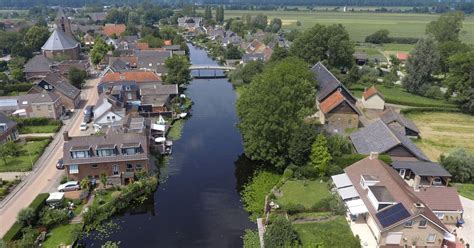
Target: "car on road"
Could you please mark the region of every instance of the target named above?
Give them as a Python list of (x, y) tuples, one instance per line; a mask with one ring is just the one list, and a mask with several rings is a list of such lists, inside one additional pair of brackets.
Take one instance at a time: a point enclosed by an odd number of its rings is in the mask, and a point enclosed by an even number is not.
[(79, 182), (75, 181), (70, 181), (68, 182), (67, 182), (58, 186), (58, 188), (57, 188), (59, 192), (74, 191), (79, 190), (80, 188)]
[(64, 169), (64, 165), (62, 157), (61, 159), (59, 159), (56, 165), (56, 167), (59, 171), (60, 170)]
[(88, 126), (86, 122), (82, 122), (80, 125), (80, 130), (82, 131), (86, 131), (88, 128)]
[(91, 121), (93, 117), (93, 107), (95, 107), (90, 105), (88, 106), (84, 109), (84, 117), (83, 121), (86, 123), (92, 122)]

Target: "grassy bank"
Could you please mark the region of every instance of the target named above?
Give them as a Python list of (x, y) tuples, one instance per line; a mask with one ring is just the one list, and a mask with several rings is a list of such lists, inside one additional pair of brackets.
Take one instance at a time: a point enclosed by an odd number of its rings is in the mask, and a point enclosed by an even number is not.
[(455, 184), (455, 186), (457, 189), (460, 195), (469, 199), (474, 200), (474, 184)]
[(63, 225), (56, 227), (49, 231), (46, 239), (44, 243), (42, 243), (42, 247), (49, 248), (53, 248), (60, 247), (60, 245), (71, 245), (74, 243), (77, 236), (76, 234), (78, 229), (80, 228), (81, 224), (69, 224), (67, 225)]
[(43, 140), (33, 141), (29, 141), (24, 144), (20, 145), (20, 156), (10, 157), (6, 158), (6, 165), (4, 161), (0, 161), (0, 172), (17, 171), (29, 171), (33, 168), (31, 167), (42, 154), (50, 142), (50, 139), (45, 139)]
[(437, 160), (442, 153), (446, 154), (452, 151), (453, 149), (462, 147), (471, 152), (474, 152), (474, 144), (472, 141), (474, 138), (474, 116), (458, 113), (432, 112), (422, 112), (418, 113), (411, 113), (407, 114), (407, 117), (413, 120), (419, 128), (421, 132), (421, 140), (415, 140), (415, 142), (427, 155), (430, 159)]

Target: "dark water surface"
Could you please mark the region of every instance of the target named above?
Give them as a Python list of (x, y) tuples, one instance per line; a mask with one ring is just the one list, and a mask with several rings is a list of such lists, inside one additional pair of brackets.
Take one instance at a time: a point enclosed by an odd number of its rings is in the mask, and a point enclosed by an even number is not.
[[(148, 207), (144, 206), (143, 211), (129, 212), (113, 220), (120, 226), (119, 230), (111, 234), (106, 240), (121, 241), (120, 247), (242, 247), (241, 237), (245, 228), (255, 228), (254, 224), (249, 221), (248, 214), (243, 210), (239, 194), (236, 189), (237, 180), (235, 170), (235, 163), (243, 152), (243, 148), (240, 135), (236, 126), (238, 120), (235, 109), (236, 95), (227, 79), (195, 79), (189, 86), (185, 93), (194, 101), (193, 114), (184, 125), (183, 134), (180, 140), (174, 142), (173, 155), (166, 172), (169, 177), (166, 182), (159, 185), (153, 200)], [(215, 64), (203, 50), (190, 46), (192, 64)], [(95, 240), (90, 238), (85, 241), (88, 247), (99, 247), (105, 240)]]

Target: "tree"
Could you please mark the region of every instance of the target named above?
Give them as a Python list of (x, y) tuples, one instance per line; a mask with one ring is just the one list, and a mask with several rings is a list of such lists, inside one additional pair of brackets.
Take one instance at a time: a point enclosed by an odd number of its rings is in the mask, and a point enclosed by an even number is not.
[(87, 72), (84, 70), (79, 69), (75, 67), (71, 67), (68, 72), (68, 78), (69, 80), (75, 87), (80, 89), (85, 82), (85, 80), (87, 76)]
[(47, 27), (33, 26), (26, 32), (24, 39), (24, 42), (26, 46), (30, 47), (33, 51), (39, 51), (44, 44), (48, 39), (50, 34)]
[(108, 179), (107, 181), (107, 175), (105, 173), (101, 173), (100, 176), (100, 181), (104, 189), (105, 188), (106, 188), (107, 183)]
[(90, 179), (86, 177), (84, 178), (80, 181), (80, 185), (81, 189), (85, 190), (89, 190), (91, 185)]
[(329, 166), (329, 164), (332, 159), (331, 155), (329, 151), (326, 138), (323, 134), (319, 134), (314, 142), (312, 146), (310, 157), (310, 162), (309, 160), (310, 166), (311, 166), (319, 170), (320, 176), (322, 176), (326, 174)]
[(352, 152), (352, 146), (350, 141), (347, 137), (340, 135), (331, 135), (327, 140), (327, 146), (332, 158), (335, 158), (343, 156), (345, 154), (351, 154)]
[(264, 236), (264, 242), (266, 247), (286, 248), (289, 247), (299, 247), (301, 242), (297, 232), (293, 228), (292, 224), (285, 218), (281, 217), (278, 217), (268, 226)]
[(267, 20), (267, 16), (262, 14), (257, 14), (257, 15), (252, 17), (251, 21), (250, 26), (255, 29), (260, 29), (264, 30), (267, 26), (268, 22)]
[(27, 208), (25, 208), (21, 209), (17, 216), (17, 221), (23, 225), (26, 226), (31, 226), (33, 222), (36, 217), (36, 215), (33, 209), (29, 207)]
[(310, 125), (303, 122), (300, 127), (296, 129), (294, 134), (291, 138), (288, 145), (289, 147), (289, 156), (291, 160), (295, 165), (302, 166), (307, 164), (308, 159), (311, 152), (311, 148), (313, 143), (316, 138), (318, 130), (314, 125)]
[(208, 20), (213, 18), (212, 13), (211, 6), (206, 6), (205, 9), (204, 17), (207, 21)]
[(441, 164), (445, 167), (447, 171), (451, 173), (453, 177), (452, 178), (453, 182), (468, 183), (474, 183), (474, 156), (463, 149), (457, 149), (450, 154), (450, 155), (446, 157), (442, 155), (440, 159)]
[(94, 43), (94, 45), (90, 53), (91, 59), (93, 64), (97, 65), (98, 64), (102, 61), (107, 53), (110, 49), (110, 47), (105, 43), (103, 39), (99, 38), (97, 38)]
[(423, 95), (425, 91), (433, 85), (434, 79), (432, 74), (438, 70), (440, 57), (434, 40), (430, 38), (420, 39), (418, 43), (416, 44), (414, 50), (410, 54), (406, 66), (407, 75), (402, 82), (407, 91), (419, 95)]
[(40, 223), (46, 227), (49, 228), (53, 227), (59, 224), (65, 224), (67, 223), (69, 218), (68, 215), (67, 211), (63, 209), (55, 209), (45, 208), (42, 212), (41, 214)]
[(361, 75), (359, 71), (359, 69), (357, 65), (353, 65), (349, 71), (347, 78), (344, 83), (346, 87), (350, 87), (351, 85), (355, 84), (361, 79)]
[(445, 82), (448, 86), (447, 94), (450, 95), (454, 92), (456, 92), (458, 96), (457, 99), (463, 111), (469, 113), (474, 113), (474, 51), (465, 53), (461, 53), (451, 56), (448, 62), (449, 70)]
[(389, 43), (390, 41), (389, 35), (389, 31), (386, 29), (381, 29), (370, 35), (365, 38), (365, 42), (369, 43), (378, 44)]
[(265, 65), (263, 61), (258, 60), (256, 61), (252, 61), (248, 62), (243, 66), (242, 71), (242, 79), (243, 83), (248, 84), (252, 81), (254, 77), (263, 71)]
[(270, 23), (270, 31), (274, 33), (276, 33), (281, 30), (282, 24), (282, 20), (278, 18), (273, 18)]
[(290, 54), (301, 58), (310, 64), (316, 64), (318, 61), (327, 60), (329, 65), (335, 67), (344, 67), (348, 68), (352, 66), (354, 49), (349, 37), (348, 33), (342, 25), (335, 25), (337, 24), (326, 26), (317, 24), (310, 29), (298, 35), (290, 49)]
[(9, 141), (1, 145), (0, 146), (0, 155), (5, 165), (7, 164), (7, 158), (10, 157), (18, 156), (20, 150), (17, 144), (13, 141)]
[(242, 57), (242, 53), (239, 49), (238, 47), (234, 46), (231, 44), (230, 43), (227, 47), (225, 54), (225, 58), (228, 59), (241, 59)]
[(462, 23), (464, 19), (464, 15), (463, 12), (450, 12), (441, 15), (438, 19), (429, 23), (426, 27), (426, 34), (431, 35), (437, 42), (441, 43), (449, 41), (459, 41), (459, 35), (462, 29)]
[(272, 64), (265, 68), (263, 72), (255, 77), (247, 88), (246, 86), (237, 102), (237, 112), (241, 121), (239, 125), (243, 138), (246, 155), (251, 159), (268, 161), (277, 167), (284, 168), (290, 161), (289, 157), (288, 144), (295, 131), (300, 125), (305, 117), (314, 111), (315, 84), (313, 80), (313, 75), (308, 68), (305, 62), (296, 58), (288, 58), (277, 63)]
[(282, 60), (289, 56), (288, 50), (286, 48), (280, 47), (278, 44), (274, 47), (273, 52), (270, 58), (270, 62), (274, 62)]
[(216, 8), (216, 16), (215, 18), (218, 23), (223, 23), (224, 19), (224, 8), (223, 6), (219, 6), (217, 7)]
[(167, 73), (165, 81), (169, 84), (175, 84), (182, 85), (187, 84), (191, 81), (191, 77), (189, 67), (189, 63), (188, 59), (184, 56), (172, 56), (165, 61), (165, 66), (167, 69)]
[(440, 71), (446, 74), (449, 70), (449, 60), (453, 55), (458, 54), (467, 53), (471, 50), (469, 46), (469, 45), (463, 43), (458, 41), (447, 41), (442, 43), (438, 43), (438, 49), (440, 56)]

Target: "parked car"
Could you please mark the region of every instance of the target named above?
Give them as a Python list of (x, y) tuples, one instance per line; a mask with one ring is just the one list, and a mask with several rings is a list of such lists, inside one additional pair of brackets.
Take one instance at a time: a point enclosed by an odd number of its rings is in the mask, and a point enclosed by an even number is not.
[(86, 123), (88, 123), (92, 120), (93, 116), (93, 106), (89, 106), (91, 105), (87, 106), (84, 110), (84, 120), (82, 120)]
[(58, 186), (58, 188), (57, 188), (59, 192), (74, 191), (79, 190), (80, 188), (79, 182), (75, 181), (70, 181), (68, 182), (67, 182)]
[(86, 122), (82, 122), (80, 125), (80, 130), (82, 131), (86, 131), (88, 127), (87, 123)]
[(62, 157), (61, 159), (59, 159), (56, 165), (56, 168), (60, 170), (64, 169), (64, 165)]
[(440, 177), (436, 177), (436, 179), (435, 177), (432, 183), (434, 186), (442, 186), (444, 185), (442, 179)]

